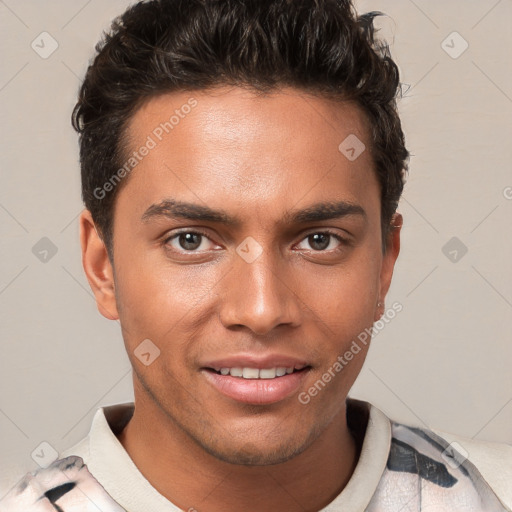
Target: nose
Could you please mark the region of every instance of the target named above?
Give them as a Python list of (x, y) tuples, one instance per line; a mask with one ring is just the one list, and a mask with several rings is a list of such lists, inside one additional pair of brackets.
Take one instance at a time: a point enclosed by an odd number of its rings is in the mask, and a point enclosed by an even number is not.
[(249, 263), (236, 255), (233, 269), (226, 277), (221, 297), (220, 316), (221, 321), (226, 328), (230, 328), (243, 326), (261, 336), (271, 333), (277, 326), (286, 325), (294, 327), (300, 325), (301, 313), (301, 301), (293, 285), (293, 281), (298, 282), (290, 278), (291, 268), (285, 268), (286, 263), (265, 249), (262, 254), (254, 261)]

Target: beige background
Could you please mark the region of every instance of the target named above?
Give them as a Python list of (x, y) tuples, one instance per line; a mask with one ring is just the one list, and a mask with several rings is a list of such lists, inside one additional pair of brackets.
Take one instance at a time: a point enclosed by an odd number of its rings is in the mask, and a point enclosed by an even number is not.
[[(411, 423), (426, 425), (477, 439), (512, 442), (512, 328), (512, 186), (511, 157), (512, 71), (511, 0), (360, 0), (359, 11), (382, 10), (390, 16), (379, 22), (402, 72), (405, 94), (400, 106), (409, 149), (412, 154), (410, 174), (400, 209), (405, 219), (402, 251), (387, 303), (400, 302), (404, 310), (375, 338), (369, 358), (352, 394), (371, 401), (392, 417)], [(2, 263), (0, 267), (0, 312), (2, 348), (0, 367), (0, 497), (27, 471), (38, 468), (30, 454), (45, 440), (59, 453), (87, 434), (94, 411), (101, 405), (132, 400), (130, 365), (123, 346), (119, 325), (100, 316), (81, 268), (77, 218), (81, 208), (77, 142), (69, 121), (79, 82), (102, 30), (127, 6), (127, 0), (49, 0), (0, 0), (1, 52), (0, 88), (1, 136), (0, 226)], [(43, 263), (31, 250), (43, 236), (51, 240), (58, 252)], [(52, 48), (49, 36), (38, 36), (46, 30), (59, 46), (46, 60), (30, 47), (45, 37), (44, 52)], [(455, 236), (454, 246), (443, 247)], [(463, 245), (469, 251), (461, 257)]]

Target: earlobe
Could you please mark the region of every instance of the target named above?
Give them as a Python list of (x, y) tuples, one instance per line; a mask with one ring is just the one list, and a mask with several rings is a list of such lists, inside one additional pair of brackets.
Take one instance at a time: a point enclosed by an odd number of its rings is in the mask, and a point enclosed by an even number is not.
[(384, 313), (384, 301), (391, 283), (394, 267), (400, 251), (400, 234), (403, 223), (403, 216), (399, 213), (395, 213), (392, 218), (391, 223), (391, 227), (386, 244), (386, 251), (383, 256), (380, 277), (380, 291), (378, 299), (381, 306), (376, 308), (375, 317), (375, 321), (379, 320)]
[(80, 215), (80, 238), (82, 254), (82, 264), (87, 278), (95, 297), (99, 312), (106, 318), (112, 320), (119, 320), (115, 295), (113, 268), (108, 256), (107, 250), (103, 241), (97, 232), (96, 227), (89, 210), (85, 209)]

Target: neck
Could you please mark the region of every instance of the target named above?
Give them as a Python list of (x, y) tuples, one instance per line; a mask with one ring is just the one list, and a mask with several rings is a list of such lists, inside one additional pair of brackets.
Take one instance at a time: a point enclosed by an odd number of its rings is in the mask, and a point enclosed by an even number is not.
[(325, 430), (304, 452), (283, 463), (266, 466), (246, 466), (230, 464), (209, 454), (193, 440), (152, 402), (145, 400), (136, 403), (133, 416), (118, 438), (138, 469), (157, 491), (178, 507), (189, 512), (240, 510), (255, 512), (271, 510), (285, 510), (289, 512), (316, 512), (329, 504), (345, 487), (355, 468), (360, 450), (349, 431), (346, 418), (346, 408), (342, 409)]

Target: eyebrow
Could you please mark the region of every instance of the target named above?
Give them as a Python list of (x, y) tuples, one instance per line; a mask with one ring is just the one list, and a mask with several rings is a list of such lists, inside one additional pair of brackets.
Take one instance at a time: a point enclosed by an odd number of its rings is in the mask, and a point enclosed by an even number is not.
[[(209, 207), (193, 203), (179, 201), (171, 199), (165, 199), (160, 202), (152, 205), (145, 211), (141, 218), (142, 223), (147, 223), (154, 219), (163, 218), (203, 221), (223, 224), (227, 226), (239, 226), (243, 223), (240, 218), (229, 214), (225, 211), (220, 209), (213, 209)], [(283, 217), (282, 223), (295, 224), (337, 219), (349, 216), (359, 216), (366, 220), (368, 215), (360, 205), (344, 201), (329, 201), (315, 204), (304, 209), (286, 212)]]

